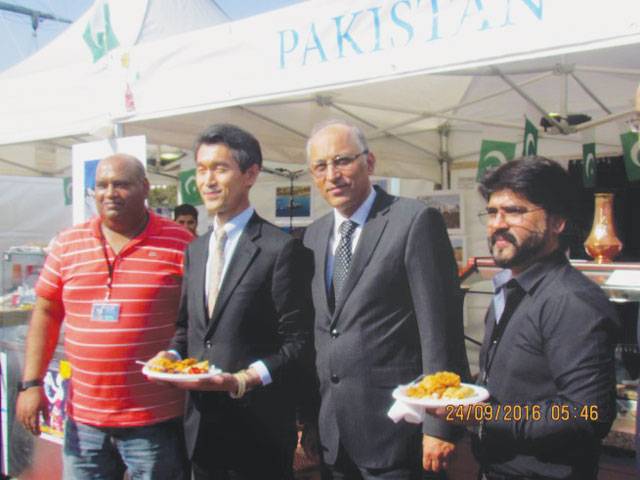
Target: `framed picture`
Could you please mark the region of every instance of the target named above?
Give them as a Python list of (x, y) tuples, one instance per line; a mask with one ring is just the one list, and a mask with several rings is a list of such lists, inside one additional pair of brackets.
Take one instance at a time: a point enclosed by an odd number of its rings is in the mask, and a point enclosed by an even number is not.
[(458, 265), (464, 265), (466, 261), (466, 244), (465, 237), (456, 235), (451, 235), (450, 238), (451, 244), (453, 248), (455, 258)]
[(310, 217), (311, 195), (311, 188), (309, 185), (286, 187), (276, 187), (276, 217)]
[(444, 218), (447, 229), (450, 234), (458, 234), (463, 233), (463, 228), (462, 219), (464, 218), (463, 211), (462, 197), (460, 193), (452, 190), (436, 191), (424, 195), (418, 196), (418, 200), (422, 201), (428, 206), (436, 209), (440, 211)]

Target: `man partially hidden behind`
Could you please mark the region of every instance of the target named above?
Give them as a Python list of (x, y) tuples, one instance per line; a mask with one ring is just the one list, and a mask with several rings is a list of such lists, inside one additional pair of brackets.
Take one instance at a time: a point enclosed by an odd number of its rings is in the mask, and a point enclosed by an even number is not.
[(423, 426), (391, 422), (386, 413), (393, 402), (391, 393), (397, 385), (410, 382), (423, 373), (450, 370), (466, 376), (468, 369), (463, 337), (461, 295), (455, 262), (443, 219), (439, 212), (418, 201), (393, 196), (370, 184), (376, 159), (360, 129), (342, 120), (331, 120), (315, 127), (307, 143), (309, 167), (316, 187), (333, 210), (312, 224), (305, 232), (303, 243), (314, 252), (315, 264), (312, 291), (315, 310), (315, 342), (321, 399), (319, 417), (319, 428), (323, 457), (333, 479), (422, 479), (422, 470), (440, 471), (446, 468), (460, 430), (444, 421), (427, 418)]
[(205, 206), (213, 219), (211, 231), (192, 242), (185, 256), (185, 276), (176, 333), (169, 351), (159, 352), (158, 357), (190, 357), (208, 361), (227, 373), (177, 386), (188, 389), (185, 423), (186, 441), (195, 479), (215, 479), (288, 480), (292, 478), (293, 453), (297, 442), (295, 418), (300, 363), (308, 346), (311, 320), (307, 280), (311, 267), (300, 242), (261, 218), (250, 204), (249, 193), (260, 172), (262, 161), (260, 145), (251, 134), (233, 125), (217, 124), (206, 129), (197, 139), (195, 148), (197, 185)]
[(509, 162), (486, 175), (478, 188), (488, 203), (481, 217), (486, 220), (489, 247), (496, 264), (504, 269), (494, 276), (495, 295), (486, 317), (485, 335), (480, 354), (480, 381), (489, 389), (491, 409), (480, 425), (474, 448), (486, 479), (551, 479), (596, 480), (601, 439), (607, 434), (615, 417), (614, 346), (618, 331), (618, 322), (615, 312), (601, 289), (569, 264), (564, 252), (567, 230), (573, 217), (576, 200), (569, 174), (558, 164), (542, 157), (527, 157)]
[(41, 383), (55, 349), (61, 325), (65, 323), (65, 357), (71, 362), (72, 370), (64, 444), (64, 474), (66, 479), (95, 479), (122, 480), (125, 466), (131, 479), (183, 479), (186, 462), (179, 418), (183, 412), (183, 395), (176, 389), (147, 382), (136, 361), (146, 360), (159, 350), (166, 347), (174, 332), (182, 279), (183, 252), (192, 238), (191, 234), (171, 221), (158, 216), (144, 207), (149, 185), (143, 166), (136, 158), (121, 153), (101, 160), (97, 166), (95, 199), (99, 216), (59, 234), (53, 244), (36, 287), (37, 298), (26, 341), (25, 365), (17, 405), (17, 418), (25, 428), (35, 434), (40, 434), (38, 415), (48, 407)]
[(187, 203), (176, 206), (174, 209), (174, 221), (188, 229), (193, 235), (197, 236), (198, 218), (198, 210), (193, 206)]

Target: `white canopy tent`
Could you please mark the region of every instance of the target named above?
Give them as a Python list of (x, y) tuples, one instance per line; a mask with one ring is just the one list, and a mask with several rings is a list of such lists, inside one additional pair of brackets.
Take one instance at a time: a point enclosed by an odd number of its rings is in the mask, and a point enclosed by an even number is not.
[[(36, 145), (42, 158), (47, 151), (56, 152), (51, 166), (44, 162), (37, 170), (53, 172), (64, 156), (59, 148), (112, 130), (116, 123), (124, 135), (147, 134), (149, 143), (168, 144), (189, 149), (196, 133), (212, 122), (227, 121), (246, 127), (260, 139), (268, 162), (304, 164), (304, 140), (313, 123), (328, 117), (344, 116), (363, 126), (377, 155), (379, 175), (443, 180), (441, 166), (477, 160), (481, 139), (521, 141), (525, 114), (536, 124), (548, 112), (587, 114), (594, 119), (577, 127), (559, 125), (560, 134), (541, 135), (539, 153), (551, 156), (579, 156), (585, 139), (596, 140), (598, 153), (619, 151), (620, 122), (630, 117), (633, 95), (640, 79), (640, 11), (635, 0), (615, 0), (605, 5), (593, 0), (313, 0), (259, 16), (140, 43), (122, 44), (95, 63), (82, 39), (90, 13), (68, 30), (56, 45), (0, 76), (0, 146), (0, 157), (16, 164), (25, 160), (9, 157), (21, 144)], [(61, 58), (53, 53), (63, 42), (83, 47)]]

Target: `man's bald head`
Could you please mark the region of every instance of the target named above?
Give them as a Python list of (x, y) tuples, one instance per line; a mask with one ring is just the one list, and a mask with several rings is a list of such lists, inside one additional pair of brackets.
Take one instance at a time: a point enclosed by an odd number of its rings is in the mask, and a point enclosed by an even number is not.
[(145, 202), (150, 188), (143, 165), (139, 160), (130, 155), (119, 153), (107, 157), (100, 161), (97, 167), (96, 174), (95, 195), (97, 210), (105, 225), (112, 230), (125, 234), (128, 232), (137, 231), (146, 220), (146, 209)]
[(143, 182), (146, 178), (146, 172), (142, 163), (135, 157), (131, 155), (123, 153), (118, 153), (111, 155), (104, 158), (99, 162), (96, 171), (96, 176), (101, 167), (106, 167), (107, 165), (122, 168), (132, 180)]

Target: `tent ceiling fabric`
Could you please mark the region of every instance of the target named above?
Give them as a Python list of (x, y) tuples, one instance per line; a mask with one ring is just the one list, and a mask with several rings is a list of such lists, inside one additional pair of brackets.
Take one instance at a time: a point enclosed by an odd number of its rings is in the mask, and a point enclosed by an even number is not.
[[(134, 134), (146, 133), (152, 142), (162, 141), (186, 148), (191, 147), (195, 134), (211, 123), (225, 121), (242, 125), (256, 134), (263, 144), (266, 158), (271, 161), (304, 164), (306, 136), (316, 122), (333, 117), (347, 118), (362, 127), (379, 159), (378, 175), (429, 179), (438, 182), (440, 178), (439, 154), (441, 146), (438, 128), (446, 124), (450, 134), (448, 154), (454, 162), (477, 160), (482, 139), (522, 142), (525, 115), (541, 129), (539, 150), (542, 155), (581, 157), (581, 143), (596, 141), (599, 152), (620, 151), (620, 126), (615, 122), (599, 126), (595, 132), (566, 135), (544, 134), (539, 124), (542, 115), (488, 68), (453, 72), (446, 75), (420, 75), (319, 92), (312, 95), (297, 95), (272, 101), (125, 124), (125, 131)], [(558, 113), (584, 113), (596, 119), (608, 115), (570, 74), (574, 75), (613, 113), (632, 109), (633, 94), (640, 81), (640, 56), (636, 55), (637, 45), (633, 45), (547, 58), (540, 62), (517, 62), (500, 66), (500, 70), (548, 111)], [(625, 73), (615, 73), (615, 69), (624, 69)], [(565, 111), (565, 81), (567, 90)]]
[[(54, 143), (71, 144), (117, 122), (123, 122), (125, 135), (146, 134), (150, 143), (173, 145), (189, 150), (197, 133), (212, 122), (233, 122), (253, 132), (261, 141), (267, 162), (304, 165), (306, 137), (314, 123), (332, 117), (344, 117), (363, 127), (378, 158), (377, 175), (441, 180), (441, 161), (464, 162), (477, 160), (482, 139), (522, 142), (525, 115), (538, 126), (542, 113), (524, 97), (529, 97), (546, 112), (587, 114), (597, 121), (616, 113), (620, 118), (579, 134), (555, 135), (540, 133), (539, 152), (544, 155), (580, 157), (582, 143), (596, 140), (598, 153), (620, 151), (619, 135), (640, 79), (640, 11), (635, 0), (619, 0), (614, 8), (580, 0), (543, 0), (523, 0), (475, 1), (413, 2), (374, 0), (314, 0), (240, 21), (161, 38), (161, 24), (172, 21), (171, 12), (193, 12), (192, 2), (172, 0), (172, 7), (158, 0), (146, 0), (144, 9), (137, 5), (131, 15), (148, 41), (114, 50), (108, 62), (87, 63), (89, 52), (79, 39), (90, 18), (90, 12), (38, 54), (0, 76), (0, 145), (28, 142), (40, 146), (40, 156)], [(129, 111), (123, 111), (124, 86), (131, 84), (135, 106)], [(7, 153), (14, 147), (0, 147), (0, 159), (16, 160)], [(208, 21), (221, 22), (215, 10), (208, 10)], [(60, 163), (37, 160), (48, 168), (60, 168)], [(209, 8), (213, 2), (197, 1), (198, 8)], [(54, 154), (57, 162), (64, 156), (55, 149)], [(109, 0), (115, 5), (125, 5), (124, 0)]]

